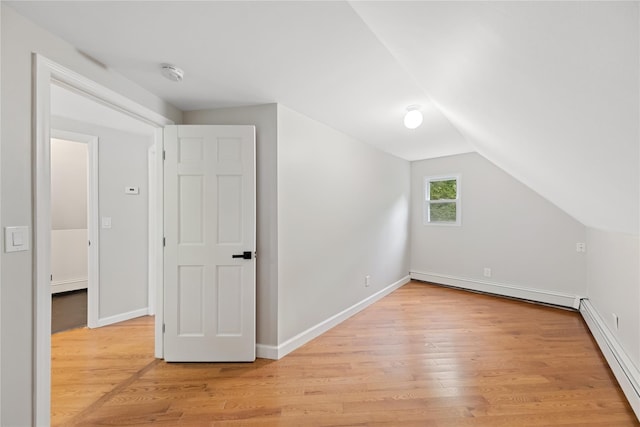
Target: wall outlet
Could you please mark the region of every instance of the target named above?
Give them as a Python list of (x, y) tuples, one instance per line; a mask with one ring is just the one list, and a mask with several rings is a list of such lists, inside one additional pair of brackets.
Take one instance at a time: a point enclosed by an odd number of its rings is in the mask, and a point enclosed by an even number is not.
[(485, 267), (483, 273), (484, 277), (491, 277), (492, 273), (491, 268)]
[(578, 242), (577, 244), (576, 242), (576, 252), (578, 252), (582, 253), (586, 252), (586, 244), (582, 242)]
[(612, 315), (614, 327), (617, 331), (619, 328), (619, 318), (616, 313), (612, 313)]
[(366, 275), (365, 278), (365, 283), (364, 281), (365, 287), (369, 287), (370, 285), (370, 277), (371, 279), (370, 275)]

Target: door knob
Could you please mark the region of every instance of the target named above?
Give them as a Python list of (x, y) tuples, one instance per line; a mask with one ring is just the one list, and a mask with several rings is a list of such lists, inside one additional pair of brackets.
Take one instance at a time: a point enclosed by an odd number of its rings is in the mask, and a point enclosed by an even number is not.
[(252, 259), (252, 252), (250, 251), (246, 251), (241, 254), (236, 254), (232, 255), (232, 258), (236, 258), (245, 259), (249, 260)]

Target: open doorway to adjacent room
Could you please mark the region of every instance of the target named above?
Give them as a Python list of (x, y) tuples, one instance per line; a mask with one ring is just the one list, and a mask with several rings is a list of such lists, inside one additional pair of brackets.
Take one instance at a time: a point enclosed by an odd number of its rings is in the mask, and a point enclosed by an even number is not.
[[(93, 181), (97, 176), (97, 162), (90, 162), (90, 158), (97, 159), (97, 155), (92, 156), (97, 150), (97, 137), (59, 131), (52, 128), (51, 133), (51, 266), (52, 315), (51, 326), (52, 333), (87, 326), (88, 312), (88, 287), (90, 272), (97, 268), (97, 258), (92, 252), (97, 248), (94, 228), (95, 206), (89, 206), (89, 200), (94, 196)], [(93, 274), (92, 279), (98, 275)]]
[[(51, 270), (51, 281), (54, 304), (52, 314), (71, 327), (88, 325), (91, 329), (155, 313), (155, 257), (153, 241), (156, 215), (154, 209), (156, 187), (155, 170), (155, 128), (70, 89), (54, 84), (51, 88)], [(69, 307), (69, 311), (58, 311), (59, 300)], [(52, 330), (66, 328), (53, 322)], [(82, 310), (88, 314), (80, 325)], [(86, 306), (79, 307), (86, 298)]]
[[(39, 425), (51, 424), (52, 373), (69, 372), (71, 352), (61, 351), (57, 356), (62, 365), (52, 367), (51, 303), (52, 299), (52, 231), (53, 219), (51, 161), (51, 138), (74, 140), (55, 134), (59, 131), (96, 137), (95, 156), (88, 154), (99, 166), (94, 169), (96, 194), (89, 190), (89, 199), (95, 198), (98, 207), (91, 212), (91, 199), (87, 215), (87, 246), (91, 242), (97, 248), (101, 247), (94, 271), (98, 280), (92, 280), (91, 251), (88, 252), (87, 284), (88, 296), (88, 326), (100, 329), (79, 328), (68, 332), (83, 331), (90, 333), (116, 327), (127, 319), (146, 318), (145, 327), (151, 331), (151, 339), (146, 341), (145, 353), (152, 359), (162, 355), (162, 342), (158, 327), (152, 316), (162, 295), (162, 247), (162, 198), (156, 194), (162, 190), (162, 127), (173, 122), (41, 56), (34, 55), (36, 72), (35, 95), (35, 205), (34, 244), (36, 268), (35, 347), (34, 373), (35, 383), (34, 422)], [(77, 384), (64, 384), (64, 395), (77, 397), (83, 390), (72, 390)], [(122, 330), (117, 340), (125, 339), (129, 334)], [(117, 126), (107, 121), (117, 117)], [(107, 349), (113, 346), (112, 342), (103, 344)], [(135, 259), (135, 266), (124, 258)], [(68, 101), (81, 101), (78, 106)], [(156, 320), (163, 315), (159, 310)], [(92, 238), (92, 221), (95, 234)]]

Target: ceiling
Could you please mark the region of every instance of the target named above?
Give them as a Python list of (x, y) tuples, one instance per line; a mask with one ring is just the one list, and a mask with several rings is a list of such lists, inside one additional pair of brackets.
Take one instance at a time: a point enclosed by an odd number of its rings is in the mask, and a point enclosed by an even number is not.
[[(320, 1), (248, 2), (194, 1), (88, 2), (7, 2), (20, 13), (102, 63), (184, 111), (277, 102), (401, 158), (414, 161), (475, 150), (586, 225), (609, 230), (638, 233), (639, 53), (638, 2), (585, 1), (551, 2)], [(411, 104), (421, 104), (425, 119), (421, 127), (410, 132), (401, 124), (405, 108)], [(185, 81), (173, 84), (159, 75), (162, 62), (174, 63), (185, 70)]]

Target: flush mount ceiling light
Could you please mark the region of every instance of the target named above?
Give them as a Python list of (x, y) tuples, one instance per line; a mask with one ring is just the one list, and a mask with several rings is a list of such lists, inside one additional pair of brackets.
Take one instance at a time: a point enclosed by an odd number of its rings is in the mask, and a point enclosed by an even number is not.
[(406, 113), (404, 119), (404, 125), (409, 129), (415, 129), (421, 125), (423, 121), (423, 117), (420, 111), (421, 105), (411, 105), (406, 108)]
[(174, 65), (168, 64), (161, 64), (161, 71), (163, 76), (168, 79), (175, 82), (182, 82), (184, 75), (184, 71)]

